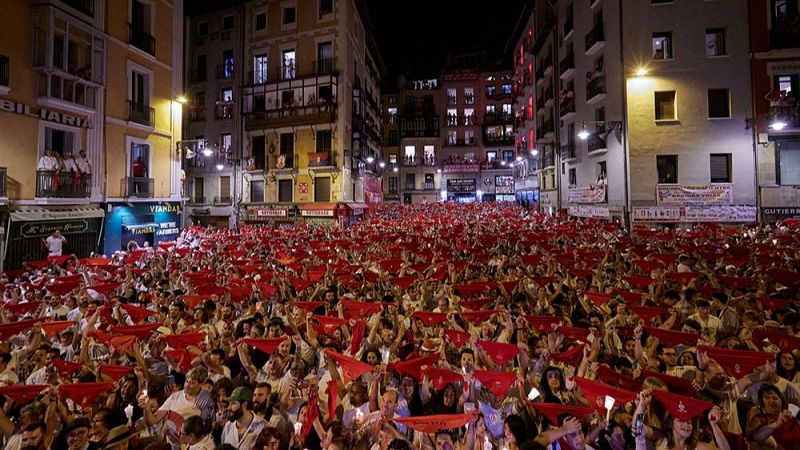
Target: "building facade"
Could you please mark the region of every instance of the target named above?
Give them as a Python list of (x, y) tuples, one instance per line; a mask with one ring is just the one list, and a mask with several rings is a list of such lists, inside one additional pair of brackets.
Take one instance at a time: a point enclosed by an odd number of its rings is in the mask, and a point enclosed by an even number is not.
[[(603, 0), (584, 2), (542, 0), (535, 3), (533, 29), (534, 96), (536, 152), (543, 169), (540, 173), (542, 205), (580, 217), (617, 218), (641, 222), (739, 222), (752, 220), (755, 202), (754, 166), (751, 139), (742, 126), (751, 108), (747, 46), (747, 5), (745, 1), (719, 3), (672, 0), (631, 1)], [(518, 72), (523, 72), (526, 33), (522, 31), (514, 52)], [(556, 67), (557, 99), (550, 100), (549, 65)], [(554, 181), (558, 193), (555, 206), (547, 193)], [(525, 116), (525, 97), (517, 100), (517, 114)], [(555, 125), (555, 143), (548, 138), (551, 116)], [(527, 139), (525, 127), (518, 129), (517, 140)], [(558, 149), (551, 158), (545, 150), (551, 145)], [(551, 50), (550, 38), (556, 59), (546, 58)], [(554, 178), (547, 173), (550, 166), (556, 168)]]
[(234, 193), (234, 198), (241, 198), (240, 220), (253, 223), (288, 224), (299, 221), (319, 225), (344, 224), (365, 213), (368, 201), (375, 204), (382, 202), (378, 165), (382, 158), (380, 78), (384, 68), (372, 36), (365, 4), (360, 0), (314, 0), (283, 2), (262, 0), (246, 2), (244, 9), (244, 47), (242, 92), (238, 99), (242, 113), (242, 153), (245, 164), (242, 171), (241, 193)]
[(751, 127), (753, 151), (757, 161), (758, 199), (761, 218), (766, 221), (773, 221), (789, 218), (800, 217), (800, 156), (800, 115), (798, 109), (798, 98), (800, 94), (800, 30), (793, 25), (800, 19), (800, 11), (796, 2), (781, 2), (761, 0), (750, 3), (750, 49), (753, 54), (752, 65), (752, 81), (753, 115), (749, 123)]
[[(181, 108), (174, 100), (181, 87), (182, 2), (125, 1), (126, 8), (111, 8), (104, 0), (44, 0), (28, 2), (9, 2), (0, 20), (2, 24), (0, 56), (0, 97), (3, 119), (0, 131), (0, 205), (5, 236), (0, 239), (5, 269), (18, 269), (23, 261), (40, 260), (48, 255), (41, 240), (57, 228), (68, 238), (64, 253), (83, 257), (101, 249), (107, 253), (134, 245), (174, 239), (179, 232), (179, 224), (161, 227), (145, 209), (179, 209), (181, 196), (180, 169), (173, 147), (180, 134)], [(144, 212), (122, 211), (118, 205), (137, 204)]]
[(384, 87), (382, 91), (384, 113), (383, 120), (383, 139), (384, 143), (383, 152), (384, 160), (382, 161), (383, 167), (380, 166), (381, 162), (379, 162), (379, 168), (383, 170), (382, 183), (382, 189), (384, 197), (384, 201), (388, 203), (397, 203), (401, 202), (399, 184), (400, 143), (399, 132), (399, 89), (388, 89)]

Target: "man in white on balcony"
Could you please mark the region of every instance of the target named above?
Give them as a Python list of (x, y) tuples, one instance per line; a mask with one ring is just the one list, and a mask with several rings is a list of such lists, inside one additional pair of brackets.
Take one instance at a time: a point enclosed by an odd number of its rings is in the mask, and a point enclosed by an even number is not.
[(45, 153), (39, 160), (37, 166), (37, 170), (46, 171), (54, 171), (59, 169), (59, 165), (57, 158), (53, 154), (53, 150), (49, 149), (45, 149)]
[(69, 172), (78, 172), (78, 167), (75, 160), (72, 155), (71, 151), (65, 151), (64, 158), (62, 162), (62, 170)]
[(91, 174), (92, 171), (91, 164), (88, 158), (87, 158), (85, 150), (80, 150), (78, 158), (74, 159), (80, 172), (84, 174)]

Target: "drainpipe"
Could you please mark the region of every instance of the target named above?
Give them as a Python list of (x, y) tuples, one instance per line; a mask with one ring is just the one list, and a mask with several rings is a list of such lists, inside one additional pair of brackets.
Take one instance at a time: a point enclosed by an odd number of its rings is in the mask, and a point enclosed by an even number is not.
[(623, 171), (624, 187), (624, 201), (623, 222), (624, 226), (630, 228), (631, 222), (630, 176), (629, 165), (630, 153), (628, 135), (629, 131), (628, 122), (627, 87), (627, 80), (623, 45), (624, 41), (624, 29), (623, 0), (618, 0), (619, 27), (620, 63), (622, 91), (622, 107), (623, 111), (622, 130)]
[[(754, 166), (754, 191), (757, 223), (761, 224), (762, 220), (760, 208), (761, 208), (761, 198), (759, 174), (758, 155), (758, 145), (757, 98), (755, 92), (756, 83), (755, 82), (755, 67), (753, 63), (753, 56), (752, 40), (748, 38), (748, 51), (750, 63), (751, 108), (753, 120), (751, 125), (752, 141), (753, 162)], [(751, 28), (751, 7), (750, 2), (747, 2), (748, 22), (748, 27)]]

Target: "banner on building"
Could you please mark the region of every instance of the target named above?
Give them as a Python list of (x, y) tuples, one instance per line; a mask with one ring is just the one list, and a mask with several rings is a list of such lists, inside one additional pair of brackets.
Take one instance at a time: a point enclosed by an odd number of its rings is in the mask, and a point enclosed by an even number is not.
[(728, 184), (709, 184), (707, 185), (658, 185), (656, 189), (657, 199), (657, 204), (661, 206), (698, 206), (721, 205), (731, 205), (733, 201), (732, 189), (732, 185)]
[(610, 208), (602, 206), (580, 205), (573, 205), (568, 207), (568, 212), (569, 216), (578, 217), (600, 219), (605, 219), (610, 220), (611, 218)]
[(751, 206), (709, 206), (663, 207), (659, 206), (653, 207), (634, 207), (632, 211), (631, 220), (638, 222), (663, 222), (667, 223), (674, 222), (739, 222), (746, 223), (755, 222), (757, 217), (757, 211), (755, 207)]
[(480, 171), (480, 164), (445, 164), (443, 167), (443, 173), (447, 174), (452, 173), (476, 173)]
[(568, 190), (568, 202), (572, 204), (599, 203), (602, 203), (606, 201), (606, 185), (591, 185), (587, 187), (570, 187)]
[(308, 155), (308, 167), (321, 167), (329, 165), (329, 152), (319, 152), (313, 153), (309, 152)]

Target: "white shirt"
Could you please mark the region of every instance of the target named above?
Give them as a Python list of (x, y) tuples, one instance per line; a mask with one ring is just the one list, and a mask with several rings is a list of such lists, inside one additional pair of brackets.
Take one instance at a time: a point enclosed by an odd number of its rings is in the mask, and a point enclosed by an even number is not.
[(57, 159), (48, 155), (43, 155), (39, 160), (37, 167), (38, 170), (45, 170), (52, 171), (58, 169), (58, 163)]
[(46, 239), (47, 246), (49, 250), (49, 256), (61, 256), (63, 244), (66, 239), (62, 236), (56, 237), (52, 235)]
[(77, 168), (76, 162), (72, 157), (68, 157), (63, 160), (63, 169), (66, 171), (72, 171), (77, 172), (78, 170), (78, 166)]
[(196, 443), (187, 447), (187, 450), (213, 450), (216, 446), (211, 435), (212, 434), (207, 434), (203, 439)]
[(88, 158), (84, 157), (77, 157), (79, 158), (75, 158), (75, 161), (79, 170), (83, 173), (90, 174), (91, 172), (91, 164)]
[(253, 420), (241, 435), (236, 421), (228, 421), (224, 426), (221, 437), (221, 443), (226, 443), (235, 447), (239, 450), (251, 450), (255, 445), (256, 440), (261, 430), (269, 424), (263, 419), (253, 414)]

